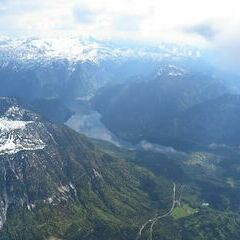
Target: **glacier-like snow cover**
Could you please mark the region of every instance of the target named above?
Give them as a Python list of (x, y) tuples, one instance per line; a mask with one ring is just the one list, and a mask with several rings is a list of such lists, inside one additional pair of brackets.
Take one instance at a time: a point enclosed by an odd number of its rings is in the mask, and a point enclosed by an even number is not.
[(43, 149), (45, 146), (44, 142), (40, 139), (40, 138), (30, 127), (30, 125), (35, 123), (32, 121), (30, 121), (14, 120), (10, 118), (14, 117), (15, 113), (17, 114), (18, 108), (15, 107), (15, 109), (12, 108), (7, 111), (4, 116), (0, 118), (0, 155), (7, 154), (14, 154), (22, 150), (32, 150)]

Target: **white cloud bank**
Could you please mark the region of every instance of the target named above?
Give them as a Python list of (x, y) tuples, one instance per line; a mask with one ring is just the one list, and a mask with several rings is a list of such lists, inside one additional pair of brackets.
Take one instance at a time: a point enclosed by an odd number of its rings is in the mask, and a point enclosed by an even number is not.
[(240, 17), (239, 12), (240, 4), (239, 0), (180, 0), (122, 0), (120, 1), (114, 0), (11, 0), (0, 0), (0, 34), (16, 36), (44, 36), (44, 37), (77, 35), (90, 36), (102, 39), (111, 39), (118, 38), (127, 40), (162, 41), (178, 42), (197, 45), (197, 46), (226, 45), (230, 37), (240, 36), (237, 32), (240, 31)]

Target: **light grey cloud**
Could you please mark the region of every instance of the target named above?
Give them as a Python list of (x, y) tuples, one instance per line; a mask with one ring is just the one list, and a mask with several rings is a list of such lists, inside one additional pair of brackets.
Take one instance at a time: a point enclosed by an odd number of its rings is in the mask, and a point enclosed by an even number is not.
[(37, 0), (35, 1), (28, 1), (30, 0), (23, 1), (11, 0), (13, 1), (5, 0), (1, 0), (0, 3), (0, 15), (1, 17), (8, 16), (13, 16), (15, 15), (16, 17), (26, 13), (29, 12), (33, 13), (34, 12), (38, 12), (46, 7), (46, 4), (40, 3), (42, 2)]
[[(239, 8), (239, 0), (224, 0), (220, 1), (214, 0), (211, 1), (207, 0), (198, 1), (186, 0), (170, 0), (166, 1), (160, 0), (123, 0), (119, 1), (107, 0), (45, 0), (0, 0), (0, 34), (4, 34), (24, 36), (61, 36), (78, 35), (91, 36), (102, 39), (106, 38), (108, 39), (139, 40), (155, 42), (164, 41), (196, 45), (202, 47), (206, 47), (208, 43), (218, 45), (215, 42), (220, 36), (219, 32), (229, 27), (225, 23), (225, 19), (228, 18), (238, 21), (238, 30), (240, 25), (240, 18), (237, 11)], [(218, 7), (216, 9), (216, 2)]]
[(113, 17), (113, 26), (116, 30), (125, 31), (137, 31), (139, 30), (141, 25), (142, 17), (137, 15), (133, 15), (121, 14), (123, 15), (118, 15)]
[(211, 48), (213, 62), (219, 67), (226, 70), (230, 70), (240, 75), (240, 34), (239, 27), (238, 25), (234, 27), (233, 28), (229, 27), (228, 31), (225, 31), (217, 36), (214, 40), (212, 44), (212, 50)]
[(215, 37), (218, 32), (218, 31), (214, 25), (213, 23), (212, 23), (207, 22), (203, 23), (191, 26), (184, 29), (183, 30), (185, 33), (196, 34), (207, 39), (211, 39)]
[(177, 150), (173, 148), (174, 147), (160, 145), (151, 143), (145, 140), (143, 140), (138, 144), (138, 148), (142, 149), (146, 151), (150, 151), (160, 153), (165, 154), (169, 156), (182, 157), (186, 157), (188, 156), (187, 153), (180, 151)]
[(94, 23), (96, 21), (97, 13), (89, 9), (89, 8), (82, 4), (83, 5), (75, 5), (73, 8), (73, 14), (77, 23), (83, 24), (87, 24)]

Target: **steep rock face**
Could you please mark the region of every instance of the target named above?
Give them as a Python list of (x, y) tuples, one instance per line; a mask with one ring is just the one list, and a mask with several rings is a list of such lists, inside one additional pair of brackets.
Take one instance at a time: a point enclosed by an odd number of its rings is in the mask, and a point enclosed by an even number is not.
[[(0, 168), (0, 215), (1, 239), (15, 239), (41, 239), (53, 235), (63, 237), (67, 234), (85, 239), (93, 239), (97, 236), (111, 239), (116, 235), (120, 239), (124, 239), (124, 235), (114, 230), (118, 223), (124, 229), (131, 232), (129, 239), (136, 235), (136, 227), (140, 224), (136, 217), (152, 214), (158, 208), (163, 209), (169, 205), (164, 197), (171, 195), (169, 184), (166, 180), (159, 182), (155, 176), (147, 171), (111, 156), (98, 149), (85, 137), (64, 126), (56, 125), (43, 121), (40, 116), (26, 109), (24, 105), (19, 104), (16, 100), (7, 98), (0, 98), (0, 133), (1, 139)], [(98, 230), (99, 224), (105, 229), (105, 233)], [(77, 231), (69, 229), (74, 226), (82, 230)], [(166, 188), (167, 195), (159, 194)], [(45, 227), (46, 221), (50, 221), (51, 225)], [(153, 188), (157, 193), (152, 194)], [(136, 218), (134, 222), (129, 221)], [(86, 234), (93, 237), (88, 238)], [(64, 220), (60, 221), (63, 216)]]
[[(20, 106), (15, 99), (7, 98), (1, 98), (0, 101), (0, 161), (1, 180), (0, 197), (1, 209), (0, 216), (1, 228), (6, 219), (7, 210), (10, 204), (15, 204), (23, 206), (23, 204), (30, 204), (24, 180), (26, 167), (34, 163), (34, 152), (43, 149), (52, 141), (52, 137), (46, 126), (45, 126), (40, 117), (32, 112), (21, 107)], [(30, 157), (32, 163), (28, 162)]]

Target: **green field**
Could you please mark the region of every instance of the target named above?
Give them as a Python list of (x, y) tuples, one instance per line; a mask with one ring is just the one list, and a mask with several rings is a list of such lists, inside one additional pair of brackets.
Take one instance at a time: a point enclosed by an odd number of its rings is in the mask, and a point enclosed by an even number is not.
[(176, 207), (173, 211), (172, 215), (175, 220), (189, 216), (198, 212), (198, 210), (193, 208), (186, 204), (184, 204), (184, 205)]

